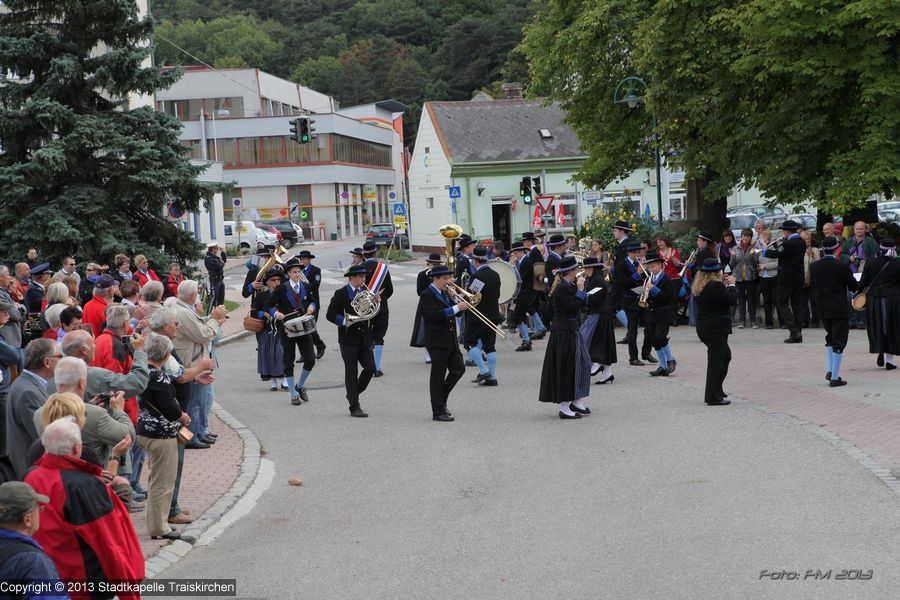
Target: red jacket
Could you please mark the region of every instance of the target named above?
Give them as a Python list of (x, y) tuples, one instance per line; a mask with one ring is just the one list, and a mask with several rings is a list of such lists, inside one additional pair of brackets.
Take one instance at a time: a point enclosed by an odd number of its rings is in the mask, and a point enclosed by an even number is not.
[(148, 269), (147, 274), (145, 274), (139, 270), (134, 271), (133, 273), (137, 280), (140, 286), (142, 287), (149, 281), (160, 281), (159, 277), (152, 269)]
[(101, 297), (95, 296), (86, 303), (83, 309), (83, 314), (82, 319), (83, 323), (91, 324), (93, 328), (93, 334), (96, 338), (104, 330), (106, 321), (105, 312), (108, 304), (107, 300)]
[[(130, 372), (133, 362), (133, 357), (119, 337), (106, 328), (101, 334), (95, 338), (95, 356), (90, 366), (103, 368), (115, 373), (126, 374)], [(126, 400), (124, 410), (135, 425), (137, 424), (138, 412), (137, 398), (133, 397)]]
[(167, 277), (165, 285), (167, 295), (173, 297), (177, 297), (178, 287), (181, 282), (185, 280), (185, 277), (182, 275), (176, 277), (170, 274)]
[[(61, 579), (76, 582), (88, 580), (97, 581), (125, 580), (139, 582), (145, 578), (145, 564), (141, 548), (128, 511), (116, 494), (100, 477), (101, 468), (75, 457), (44, 454), (24, 479), (39, 493), (48, 496), (50, 501), (41, 516), (41, 527), (33, 536), (54, 562)], [(120, 593), (119, 598), (125, 600), (140, 599), (139, 594)], [(71, 598), (87, 598), (90, 596), (73, 594)], [(113, 598), (98, 595), (94, 598)]]

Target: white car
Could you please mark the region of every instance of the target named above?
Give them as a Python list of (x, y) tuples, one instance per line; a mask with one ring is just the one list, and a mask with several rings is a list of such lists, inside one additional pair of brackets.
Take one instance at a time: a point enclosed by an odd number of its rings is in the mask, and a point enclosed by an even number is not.
[(259, 243), (267, 245), (274, 245), (278, 243), (277, 235), (256, 227), (253, 222), (242, 220), (240, 230), (235, 226), (235, 221), (224, 221), (226, 247), (238, 248), (239, 252), (245, 253), (255, 249)]
[(888, 209), (884, 210), (878, 210), (879, 221), (889, 223), (900, 223), (900, 209)]
[(741, 238), (741, 229), (748, 228), (753, 230), (756, 222), (759, 218), (755, 213), (738, 213), (736, 214), (728, 214), (727, 218), (730, 224), (730, 228), (734, 235), (734, 239), (739, 242)]

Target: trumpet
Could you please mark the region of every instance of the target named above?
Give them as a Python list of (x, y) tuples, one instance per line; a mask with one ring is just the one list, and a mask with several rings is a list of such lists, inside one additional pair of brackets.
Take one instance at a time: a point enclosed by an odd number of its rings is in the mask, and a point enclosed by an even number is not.
[(774, 246), (779, 244), (783, 241), (781, 237), (770, 242), (764, 247), (762, 249), (758, 248), (754, 248), (753, 253), (761, 253), (766, 250)]
[(447, 282), (447, 292), (456, 297), (457, 301), (464, 301), (469, 304), (468, 310), (485, 325), (495, 332), (499, 336), (503, 339), (507, 339), (507, 334), (482, 313), (474, 307), (482, 300), (481, 294), (469, 292), (451, 281)]
[(638, 304), (641, 308), (645, 308), (649, 306), (649, 298), (650, 290), (653, 286), (652, 279), (648, 276), (644, 283), (643, 288), (641, 294), (639, 298)]
[(685, 263), (679, 273), (679, 278), (684, 276), (684, 274), (688, 267), (693, 264), (695, 258), (698, 251), (695, 249), (690, 255)]
[(450, 280), (447, 284), (449, 289), (448, 291), (461, 298), (473, 307), (478, 305), (482, 298), (481, 293), (474, 293), (470, 292), (463, 287)]

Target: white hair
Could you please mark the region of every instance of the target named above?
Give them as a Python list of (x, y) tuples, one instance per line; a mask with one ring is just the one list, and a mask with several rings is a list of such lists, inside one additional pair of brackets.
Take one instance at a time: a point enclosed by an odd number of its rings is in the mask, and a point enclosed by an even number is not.
[(54, 378), (58, 391), (70, 391), (78, 386), (81, 381), (87, 379), (87, 366), (82, 359), (70, 356), (59, 359), (54, 371)]
[(141, 290), (141, 297), (148, 302), (159, 302), (163, 296), (165, 288), (161, 282), (157, 281), (148, 281)]
[(111, 329), (118, 330), (123, 329), (130, 319), (130, 313), (127, 307), (122, 305), (111, 305), (107, 307), (106, 316), (107, 327)]
[(102, 288), (95, 286), (92, 294), (99, 296), (103, 298), (108, 298), (112, 296), (113, 291), (113, 287), (106, 288)]
[(41, 436), (42, 443), (47, 454), (59, 456), (72, 456), (76, 447), (81, 441), (81, 431), (73, 417), (67, 416), (56, 420), (49, 424), (44, 430)]
[(177, 321), (177, 314), (174, 309), (165, 307), (155, 311), (150, 317), (149, 323), (150, 325), (150, 329), (155, 332), (162, 330), (166, 326)]
[(191, 301), (191, 300), (198, 291), (198, 283), (194, 280), (186, 279), (179, 284), (177, 292), (178, 299), (186, 303)]
[(151, 333), (147, 338), (145, 343), (144, 350), (146, 352), (148, 360), (155, 363), (163, 361), (171, 351), (173, 347), (171, 340), (166, 336), (154, 333)]
[(163, 305), (166, 308), (171, 308), (175, 307), (178, 300), (176, 297), (169, 297), (164, 300)]
[(59, 328), (60, 324), (60, 318), (62, 311), (69, 307), (64, 304), (54, 304), (45, 309), (44, 316), (50, 328), (55, 329)]

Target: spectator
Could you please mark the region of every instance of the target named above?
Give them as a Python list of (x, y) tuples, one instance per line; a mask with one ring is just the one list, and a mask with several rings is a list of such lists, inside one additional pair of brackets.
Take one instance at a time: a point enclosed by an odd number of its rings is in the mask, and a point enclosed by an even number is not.
[(52, 281), (56, 280), (67, 286), (69, 297), (66, 303), (70, 306), (80, 306), (80, 299), (78, 289), (78, 281), (74, 277), (66, 276), (60, 276), (57, 274)]
[(72, 256), (65, 256), (62, 262), (62, 266), (59, 273), (62, 275), (74, 278), (77, 286), (80, 282), (81, 278), (76, 269), (76, 259)]
[(42, 336), (43, 338), (58, 341), (58, 333), (60, 326), (60, 317), (63, 310), (70, 308), (63, 304), (55, 304), (48, 307), (42, 314), (42, 319), (47, 322), (47, 327)]
[(46, 294), (46, 285), (51, 275), (48, 263), (42, 263), (31, 268), (31, 281), (25, 293), (25, 298), (24, 302), (29, 313), (34, 314), (40, 313), (43, 308), (43, 304)]
[[(6, 457), (6, 443), (5, 436), (7, 400), (11, 377), (11, 367), (17, 367), (20, 357), (19, 350), (6, 342), (0, 337), (0, 458)], [(0, 331), (9, 319), (8, 313), (3, 309), (4, 305), (0, 302)], [(3, 473), (9, 474), (11, 467), (7, 468), (5, 463), (0, 468), (0, 478), (9, 479)]]
[(150, 315), (154, 312), (162, 307), (161, 303), (165, 292), (165, 287), (160, 281), (149, 281), (141, 290), (140, 296), (141, 298), (141, 304), (148, 308), (147, 314)]
[(178, 287), (185, 278), (182, 274), (180, 264), (176, 262), (170, 263), (170, 272), (166, 279), (164, 298), (177, 297)]
[[(0, 581), (35, 587), (49, 584), (51, 591), (60, 579), (53, 561), (44, 551), (40, 544), (31, 537), (40, 529), (40, 515), (44, 508), (50, 501), (47, 496), (36, 493), (30, 485), (22, 482), (7, 482), (0, 485)], [(3, 598), (42, 599), (68, 600), (69, 596), (64, 593), (57, 592), (52, 595), (48, 593), (12, 595), (4, 594)]]
[(210, 289), (210, 296), (208, 306), (208, 314), (214, 307), (224, 303), (224, 267), (226, 260), (225, 253), (218, 246), (216, 242), (211, 242), (207, 248), (207, 253), (204, 260), (204, 264), (208, 272)]
[(731, 254), (734, 247), (737, 245), (733, 233), (731, 229), (725, 229), (721, 235), (721, 241), (716, 245), (719, 262), (723, 267), (730, 265)]
[(501, 260), (508, 263), (509, 255), (505, 250), (505, 246), (503, 241), (499, 240), (495, 240), (492, 245), (492, 258)]
[[(867, 232), (867, 225), (862, 220), (854, 223), (852, 236), (842, 243), (841, 247), (840, 260), (850, 265), (851, 270), (854, 274), (862, 273), (866, 262), (879, 254), (878, 244)], [(865, 311), (859, 311), (851, 310), (850, 323), (851, 328), (855, 326), (859, 329), (866, 329), (866, 316)], [(850, 299), (848, 294), (848, 304)]]
[(77, 328), (82, 324), (82, 311), (79, 307), (71, 306), (66, 308), (60, 313), (59, 322), (59, 328), (57, 331), (57, 342), (62, 343), (66, 335)]
[(13, 285), (13, 278), (7, 265), (0, 265), (0, 305), (5, 306), (4, 311), (9, 318), (2, 327), (0, 325), (0, 337), (8, 344), (17, 349), (22, 348), (22, 326), (24, 322), (25, 314), (25, 306), (17, 302), (11, 293), (10, 290)]
[(754, 250), (752, 241), (753, 237), (753, 230), (746, 228), (741, 231), (741, 242), (732, 249), (730, 263), (731, 270), (736, 282), (740, 322), (738, 328), (743, 329), (750, 323), (755, 330), (759, 327), (756, 318), (756, 312), (759, 295), (757, 290), (758, 272), (758, 254)]
[(62, 356), (55, 342), (45, 339), (38, 339), (30, 342), (25, 352), (25, 369), (10, 387), (6, 415), (6, 432), (7, 452), (17, 477), (21, 479), (30, 465), (27, 452), (38, 436), (33, 419), (34, 412), (43, 405), (48, 396), (48, 381), (53, 375), (53, 371), (58, 361)]
[(38, 257), (38, 250), (34, 247), (29, 247), (26, 254), (26, 263), (32, 269), (41, 262)]
[(24, 304), (24, 297), (30, 283), (30, 268), (28, 264), (23, 262), (15, 264), (15, 276), (10, 288), (10, 293), (16, 302)]
[[(764, 310), (766, 329), (774, 329), (774, 324), (773, 311), (775, 299), (776, 284), (776, 280), (778, 269), (778, 259), (769, 258), (759, 255), (757, 260), (758, 284), (759, 290), (762, 295)], [(756, 244), (759, 248), (765, 248), (771, 241), (772, 234), (770, 230), (765, 229), (762, 231), (758, 231), (758, 236)], [(758, 299), (754, 298), (754, 303)]]
[(566, 238), (566, 243), (565, 250), (567, 254), (571, 254), (573, 252), (577, 251), (577, 238), (573, 235), (567, 235)]
[[(143, 555), (128, 512), (116, 494), (103, 480), (101, 468), (81, 459), (81, 433), (76, 423), (70, 418), (64, 418), (49, 424), (40, 437), (46, 451), (25, 479), (38, 493), (46, 495), (51, 500), (42, 516), (46, 526), (35, 533), (35, 540), (42, 544), (54, 562), (62, 579), (70, 582), (127, 580), (137, 582), (143, 580), (145, 575)], [(139, 600), (139, 594), (122, 592), (117, 596), (124, 600)], [(99, 594), (92, 598), (112, 598), (116, 594)]]
[(114, 259), (114, 263), (116, 270), (112, 273), (112, 277), (120, 284), (125, 281), (134, 279), (135, 278), (130, 269), (130, 265), (131, 263), (129, 257), (123, 254), (117, 254)]
[(160, 281), (160, 279), (154, 270), (150, 269), (148, 260), (144, 255), (140, 254), (134, 257), (135, 265), (137, 269), (134, 274), (141, 288), (149, 281)]
[[(665, 237), (657, 237), (656, 242), (658, 252), (664, 263), (664, 271), (669, 278), (673, 281), (679, 281), (681, 278), (680, 271), (684, 264), (680, 253), (678, 249), (671, 246), (670, 240)], [(595, 240), (595, 244), (599, 245), (599, 241)], [(600, 258), (595, 252), (594, 255)], [(604, 261), (603, 264), (608, 264)]]
[[(139, 395), (146, 387), (149, 375), (146, 359), (146, 354), (143, 350), (143, 338), (138, 335), (133, 335), (131, 343), (134, 351), (132, 364), (129, 374), (115, 373), (104, 368), (93, 366), (87, 366), (87, 380), (86, 397), (90, 398), (103, 393), (122, 391), (126, 397)], [(62, 347), (63, 355), (79, 358), (89, 365), (93, 362), (96, 350), (94, 338), (89, 332), (77, 329), (67, 334)], [(49, 389), (52, 392), (56, 390), (55, 383), (51, 382)]]
[(94, 335), (99, 335), (105, 327), (106, 321), (106, 310), (113, 296), (113, 289), (116, 285), (116, 282), (110, 275), (102, 275), (95, 280), (93, 295), (92, 299), (84, 306), (83, 322), (92, 325)]
[(816, 294), (812, 292), (811, 286), (810, 265), (821, 258), (821, 250), (814, 245), (812, 235), (806, 230), (800, 232), (801, 238), (806, 242), (807, 250), (804, 256), (804, 282), (801, 291), (803, 309), (801, 316), (802, 327), (806, 328), (811, 326), (818, 327), (818, 321), (815, 310)]
[(79, 284), (78, 295), (82, 306), (86, 305), (92, 298), (94, 293), (95, 283), (100, 275), (100, 267), (97, 263), (91, 262), (87, 264), (85, 271), (86, 273), (84, 278), (82, 278)]

